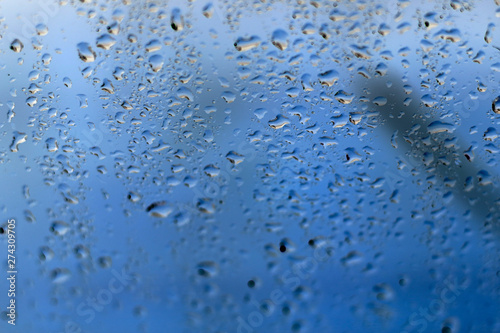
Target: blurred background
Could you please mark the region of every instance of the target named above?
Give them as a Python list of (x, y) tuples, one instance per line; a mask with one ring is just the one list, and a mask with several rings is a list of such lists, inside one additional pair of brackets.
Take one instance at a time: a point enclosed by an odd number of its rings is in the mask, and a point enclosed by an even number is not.
[(0, 278), (1, 332), (97, 333), (102, 332), (454, 332), (500, 332), (499, 220), (500, 216), (499, 159), (500, 92), (498, 88), (500, 37), (496, 27), (500, 12), (498, 1), (323, 1), (319, 0), (271, 1), (192, 1), (4, 0), (0, 2), (0, 190), (2, 276), (8, 277), (6, 221), (16, 219), (17, 317), (15, 328), (7, 322), (8, 280)]

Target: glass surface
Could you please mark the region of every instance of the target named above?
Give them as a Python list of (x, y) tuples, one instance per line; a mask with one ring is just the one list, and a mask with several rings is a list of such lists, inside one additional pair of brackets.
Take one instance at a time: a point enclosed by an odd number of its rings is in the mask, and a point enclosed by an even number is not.
[(215, 333), (290, 332), (500, 332), (500, 191), (499, 184), (500, 62), (500, 1), (388, 1), (268, 0), (202, 1), (1, 0), (0, 4), (0, 258), (0, 332), (98, 333), (103, 332), (200, 332)]

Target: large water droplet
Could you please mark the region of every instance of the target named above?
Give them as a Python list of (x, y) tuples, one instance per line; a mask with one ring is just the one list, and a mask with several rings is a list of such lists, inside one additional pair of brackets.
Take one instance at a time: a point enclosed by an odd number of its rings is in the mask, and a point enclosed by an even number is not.
[(184, 27), (184, 20), (182, 14), (181, 16), (181, 11), (177, 8), (176, 8), (172, 10), (171, 19), (171, 26), (173, 30), (178, 31), (182, 31)]
[(234, 44), (236, 50), (241, 51), (246, 51), (250, 50), (259, 46), (261, 41), (259, 37), (257, 36), (252, 36), (250, 37), (244, 38), (242, 37), (238, 38)]
[(281, 50), (285, 50), (288, 46), (288, 33), (282, 29), (278, 29), (273, 32), (272, 37), (272, 44)]
[(161, 201), (153, 203), (152, 204), (148, 206), (146, 210), (151, 216), (161, 218), (165, 218), (169, 216), (172, 212), (173, 208), (168, 205), (167, 205), (166, 201)]
[(277, 115), (276, 118), (273, 119), (268, 122), (269, 126), (274, 129), (280, 129), (286, 125), (290, 123), (290, 121), (285, 117), (281, 115)]
[(11, 50), (18, 53), (21, 52), (24, 46), (22, 42), (18, 39), (14, 39), (11, 44), (10, 47)]
[(116, 41), (111, 35), (107, 34), (104, 34), (97, 38), (97, 39), (96, 43), (97, 47), (107, 50), (109, 50), (116, 42)]
[(428, 132), (432, 134), (434, 134), (444, 132), (452, 133), (455, 129), (455, 126), (452, 124), (440, 121), (432, 121), (427, 127)]
[(500, 114), (500, 96), (499, 96), (495, 98), (492, 104), (492, 109), (495, 113)]
[(80, 59), (85, 62), (91, 62), (95, 61), (96, 55), (96, 53), (94, 52), (89, 44), (85, 42), (82, 42), (77, 44), (77, 48)]
[(327, 71), (322, 73), (318, 75), (319, 81), (321, 84), (329, 87), (334, 85), (337, 80), (338, 82), (339, 77), (339, 73), (335, 70), (329, 70)]
[(10, 146), (10, 150), (13, 152), (18, 152), (18, 146), (22, 143), (26, 142), (27, 136), (27, 134), (16, 131), (13, 134), (13, 140)]
[(157, 72), (161, 70), (163, 66), (164, 62), (163, 58), (161, 55), (157, 54), (156, 55), (152, 55), (149, 59), (149, 64), (151, 68), (154, 72)]
[(197, 269), (198, 275), (202, 276), (203, 277), (213, 277), (217, 275), (219, 271), (219, 267), (218, 266), (215, 262), (211, 261), (204, 261), (199, 263), (198, 262)]

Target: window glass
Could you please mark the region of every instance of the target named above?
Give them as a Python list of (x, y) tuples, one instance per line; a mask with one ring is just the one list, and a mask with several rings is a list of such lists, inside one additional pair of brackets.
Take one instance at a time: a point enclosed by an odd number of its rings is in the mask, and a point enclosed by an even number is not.
[(500, 68), (499, 1), (239, 0), (154, 1), (52, 0), (7, 0), (0, 2), (0, 169), (2, 189), (0, 193), (1, 332), (212, 332), (216, 333), (289, 332), (500, 332), (499, 221), (500, 217), (499, 158), (500, 92), (498, 86)]

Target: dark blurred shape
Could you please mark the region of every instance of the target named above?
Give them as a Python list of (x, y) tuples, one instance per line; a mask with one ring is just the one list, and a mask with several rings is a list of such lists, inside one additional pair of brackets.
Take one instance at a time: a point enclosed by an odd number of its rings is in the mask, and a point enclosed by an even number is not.
[[(446, 126), (441, 126), (439, 118), (431, 116), (437, 109), (423, 105), (429, 102), (419, 92), (419, 87), (412, 87), (410, 83), (403, 81), (403, 77), (392, 74), (365, 79), (360, 76), (356, 83), (358, 93), (371, 101), (380, 96), (386, 97), (387, 101), (384, 105), (371, 103), (368, 110), (380, 112), (380, 120), (374, 132), (375, 136), (387, 136), (387, 147), (406, 159), (418, 160), (418, 164), (409, 167), (418, 168), (420, 173), (425, 172), (428, 179), (432, 179), (437, 186), (441, 186), (443, 194), (451, 190), (455, 199), (450, 204), (454, 205), (461, 204), (459, 211), (464, 211), (464, 217), (469, 217), (476, 222), (483, 224), (483, 234), (499, 231), (498, 224), (499, 217), (500, 197), (493, 181), (497, 172), (489, 168), (484, 161), (474, 155), (471, 143), (455, 134), (452, 127), (448, 133)], [(391, 137), (397, 131), (398, 136), (396, 149), (391, 146)], [(438, 128), (434, 133), (428, 132), (436, 127)], [(436, 106), (440, 103), (447, 103), (438, 100)]]

